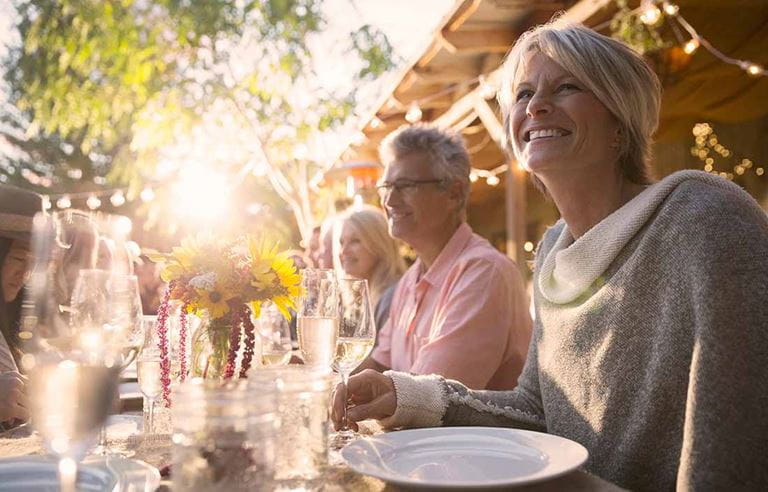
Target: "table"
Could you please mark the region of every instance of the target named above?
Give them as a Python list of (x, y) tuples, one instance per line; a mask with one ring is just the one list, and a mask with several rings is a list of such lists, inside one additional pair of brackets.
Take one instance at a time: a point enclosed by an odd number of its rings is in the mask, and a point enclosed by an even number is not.
[[(148, 438), (140, 434), (121, 437), (121, 428), (130, 426), (130, 421), (140, 422), (140, 413), (130, 413), (111, 419), (108, 429), (110, 445), (117, 449), (130, 449), (136, 452), (133, 458), (142, 460), (158, 468), (166, 466), (171, 460), (171, 441), (169, 435), (152, 436)], [(361, 475), (348, 468), (337, 454), (331, 453), (331, 463), (326, 470), (324, 491), (333, 492), (350, 490), (368, 492), (399, 492), (404, 489), (387, 484), (375, 478)], [(550, 492), (566, 490), (580, 492), (592, 491), (603, 492), (615, 492), (623, 490), (609, 482), (583, 471), (577, 471), (552, 480), (514, 489), (520, 492)], [(12, 431), (0, 437), (0, 457), (46, 454), (41, 439), (27, 427)], [(382, 430), (373, 422), (365, 422), (363, 426), (363, 432), (376, 433)], [(165, 481), (159, 490), (169, 490), (170, 483)]]

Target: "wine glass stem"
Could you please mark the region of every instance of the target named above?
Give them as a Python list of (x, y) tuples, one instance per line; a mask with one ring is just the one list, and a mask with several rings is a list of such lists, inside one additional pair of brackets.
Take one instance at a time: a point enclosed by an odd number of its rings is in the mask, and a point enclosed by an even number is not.
[(58, 467), (60, 487), (61, 492), (76, 492), (77, 476), (77, 463), (71, 456), (64, 456), (59, 461)]
[(341, 372), (343, 390), (344, 392), (344, 406), (342, 424), (340, 431), (349, 431), (347, 416), (348, 390), (348, 384), (349, 374), (346, 372)]
[(107, 435), (106, 422), (100, 429), (99, 435), (98, 448), (103, 452), (106, 454), (107, 448)]
[(149, 401), (148, 420), (148, 427), (147, 434), (153, 434), (154, 432), (154, 409), (155, 403), (154, 399), (150, 399)]

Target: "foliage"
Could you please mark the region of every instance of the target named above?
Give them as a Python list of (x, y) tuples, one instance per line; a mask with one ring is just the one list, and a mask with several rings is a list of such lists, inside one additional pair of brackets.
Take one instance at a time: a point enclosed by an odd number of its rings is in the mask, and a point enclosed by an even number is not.
[[(323, 0), (46, 0), (17, 0), (21, 46), (11, 50), (4, 64), (11, 101), (22, 114), (13, 143), (27, 151), (27, 162), (5, 162), (6, 169), (45, 163), (44, 174), (56, 185), (71, 184), (60, 174), (70, 168), (80, 169), (83, 179), (102, 174), (106, 166), (111, 184), (130, 184), (129, 197), (137, 195), (144, 183), (160, 174), (168, 160), (164, 148), (184, 145), (191, 131), (210, 113), (228, 115), (231, 128), (252, 133), (255, 149), (247, 156), (226, 162), (224, 171), (234, 174), (253, 160), (266, 168), (266, 178), (301, 220), (299, 226), (304, 230), (311, 220), (311, 211), (301, 196), (308, 188), (293, 185), (295, 176), (305, 174), (310, 164), (298, 162), (296, 149), (349, 118), (355, 103), (355, 89), (327, 90), (317, 79), (317, 61), (310, 47), (328, 25), (322, 14)], [(392, 49), (384, 36), (367, 24), (351, 36), (351, 50), (358, 54), (361, 67), (357, 78), (375, 78), (392, 67)], [(285, 125), (296, 129), (290, 137), (280, 136)], [(184, 163), (177, 162), (173, 171), (180, 173)]]
[(668, 47), (669, 43), (665, 42), (659, 32), (656, 26), (652, 25), (647, 25), (641, 21), (640, 14), (629, 8), (627, 0), (616, 0), (618, 10), (610, 22), (611, 35), (631, 47), (640, 54), (645, 54), (655, 52)]

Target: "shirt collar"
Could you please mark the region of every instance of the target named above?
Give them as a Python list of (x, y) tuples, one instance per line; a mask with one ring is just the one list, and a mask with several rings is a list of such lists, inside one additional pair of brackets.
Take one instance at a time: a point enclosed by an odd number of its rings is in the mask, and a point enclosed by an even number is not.
[[(466, 222), (462, 222), (442, 250), (431, 266), (423, 275), (420, 280), (428, 283), (433, 286), (440, 285), (450, 269), (466, 246), (472, 236), (473, 232), (470, 226)], [(418, 268), (423, 269), (424, 265), (420, 258)]]

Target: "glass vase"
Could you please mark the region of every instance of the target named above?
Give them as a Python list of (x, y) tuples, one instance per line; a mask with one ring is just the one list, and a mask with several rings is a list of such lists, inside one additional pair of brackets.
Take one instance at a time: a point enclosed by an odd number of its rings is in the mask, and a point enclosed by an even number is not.
[(224, 379), (231, 343), (231, 335), (233, 324), (231, 312), (221, 317), (215, 318), (205, 315), (201, 319), (201, 323), (191, 339), (191, 377), (209, 379)]

